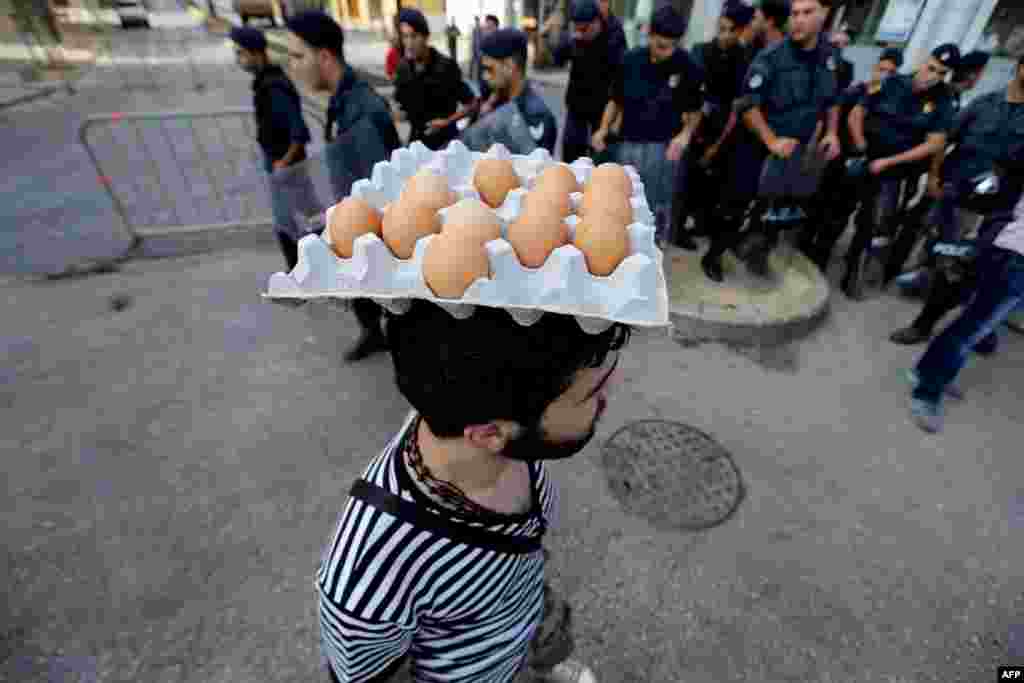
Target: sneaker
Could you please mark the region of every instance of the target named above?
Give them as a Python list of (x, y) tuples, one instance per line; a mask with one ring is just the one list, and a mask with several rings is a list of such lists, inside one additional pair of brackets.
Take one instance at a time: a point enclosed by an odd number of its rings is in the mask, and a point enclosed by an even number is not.
[(911, 399), (910, 412), (912, 421), (921, 429), (932, 434), (941, 432), (943, 425), (943, 420), (939, 405), (934, 403), (918, 399)]
[(575, 660), (569, 659), (557, 665), (549, 672), (545, 675), (540, 677), (538, 680), (544, 683), (598, 683), (595, 674), (584, 664)]
[[(961, 401), (965, 400), (965, 392), (955, 384), (949, 384), (944, 391), (948, 397), (957, 401)], [(911, 387), (911, 391), (917, 388), (920, 382), (919, 376), (915, 369), (909, 369), (906, 374), (907, 380)]]

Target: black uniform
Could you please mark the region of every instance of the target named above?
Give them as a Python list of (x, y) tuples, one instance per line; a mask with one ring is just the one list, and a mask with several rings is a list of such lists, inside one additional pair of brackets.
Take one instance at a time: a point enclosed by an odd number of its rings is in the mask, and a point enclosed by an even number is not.
[(615, 26), (605, 21), (602, 32), (593, 41), (586, 43), (573, 40), (567, 34), (553, 52), (554, 62), (560, 66), (571, 60), (569, 80), (565, 101), (566, 105), (566, 123), (563, 137), (562, 160), (569, 164), (588, 153), (592, 134), (599, 128), (604, 111), (609, 99), (609, 85), (611, 76), (620, 69), (626, 50), (626, 43), (620, 22)]
[(458, 136), (458, 129), (454, 123), (435, 133), (427, 134), (428, 122), (437, 119), (446, 119), (456, 112), (458, 104), (469, 105), (476, 99), (472, 91), (464, 81), (459, 66), (452, 60), (431, 47), (425, 66), (403, 59), (396, 72), (394, 98), (405, 112), (411, 127), (409, 143), (419, 140), (431, 150), (441, 149)]
[[(895, 75), (884, 81), (878, 91), (865, 93), (860, 103), (866, 109), (865, 134), (868, 144), (867, 156), (872, 161), (904, 153), (924, 143), (930, 133), (948, 133), (953, 124), (952, 101), (948, 90), (942, 83), (922, 93), (913, 92), (913, 75)], [(918, 163), (898, 165), (878, 176), (868, 176), (861, 185), (862, 210), (858, 213), (856, 234), (846, 257), (847, 268), (842, 287), (847, 294), (856, 297), (861, 259), (876, 230), (876, 213), (883, 229), (891, 232), (893, 220), (898, 209), (901, 186), (907, 179), (918, 178), (927, 168), (928, 160)]]
[[(760, 109), (770, 129), (780, 138), (793, 138), (801, 141), (801, 147), (811, 141), (818, 123), (825, 120), (825, 114), (836, 102), (838, 93), (835, 73), (838, 65), (833, 48), (822, 40), (813, 50), (802, 50), (790, 37), (757, 53), (747, 74), (736, 110), (740, 118), (755, 107)], [(704, 261), (706, 271), (711, 276), (720, 266), (720, 257), (734, 244), (750, 202), (757, 196), (762, 167), (769, 153), (762, 141), (744, 125), (732, 155), (721, 205), (722, 217)], [(794, 155), (802, 154), (802, 149), (798, 148)]]
[(717, 142), (725, 130), (749, 66), (746, 49), (738, 44), (724, 51), (715, 40), (695, 46), (692, 53), (695, 64), (703, 71), (705, 80), (702, 122), (678, 169), (673, 198), (672, 226), (675, 236), (682, 236), (688, 216), (693, 213), (699, 225), (706, 226), (716, 203), (717, 192), (716, 183), (720, 181), (724, 166), (723, 160), (728, 159), (731, 152), (731, 139), (724, 141), (711, 165), (705, 169), (700, 162), (706, 151)]

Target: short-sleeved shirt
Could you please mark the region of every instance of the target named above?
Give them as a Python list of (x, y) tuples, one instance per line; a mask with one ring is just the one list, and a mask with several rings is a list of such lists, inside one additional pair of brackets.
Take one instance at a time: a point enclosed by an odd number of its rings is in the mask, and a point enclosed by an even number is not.
[[(456, 112), (458, 104), (469, 105), (476, 97), (465, 82), (460, 67), (451, 59), (443, 55), (434, 48), (430, 48), (430, 55), (423, 68), (403, 58), (396, 71), (394, 98), (405, 112), (411, 127), (411, 140), (421, 139), (430, 120), (449, 118)], [(423, 139), (426, 144), (433, 138), (447, 140), (454, 138), (458, 132), (455, 124), (451, 124), (446, 130)]]
[(724, 51), (715, 40), (696, 45), (692, 53), (693, 61), (703, 73), (705, 78), (704, 114), (715, 123), (710, 127), (716, 129), (723, 127), (731, 112), (734, 102), (738, 97), (742, 89), (745, 76), (750, 64), (747, 51), (740, 44)]
[(968, 179), (991, 169), (994, 163), (1007, 159), (1024, 161), (1024, 104), (1008, 102), (1005, 89), (978, 97), (956, 118), (950, 140), (958, 143), (956, 150), (946, 159), (943, 169), (944, 176), (951, 179)]
[[(307, 145), (311, 139), (310, 134), (302, 115), (301, 99), (293, 84), (280, 67), (270, 66), (263, 70), (254, 80), (253, 84), (259, 143), (264, 153), (265, 170), (269, 173), (273, 171), (273, 162), (281, 159), (285, 155), (292, 144)], [(295, 161), (305, 160), (304, 152)]]
[(531, 84), (527, 82), (522, 92), (515, 100), (520, 112), (528, 127), (531, 136), (538, 146), (546, 149), (553, 154), (557, 139), (557, 121), (544, 100)]
[(641, 47), (627, 52), (612, 85), (612, 99), (622, 107), (621, 139), (626, 142), (667, 142), (682, 130), (682, 113), (698, 111), (702, 108), (704, 75), (683, 49), (677, 49), (668, 59), (656, 64), (651, 62), (649, 48)]
[(925, 142), (929, 134), (949, 132), (953, 124), (953, 112), (951, 98), (943, 83), (919, 94), (913, 91), (913, 75), (893, 75), (885, 80), (877, 92), (866, 92), (860, 103), (866, 108), (865, 133), (869, 148), (869, 155), (873, 158), (883, 158), (903, 153)]
[(589, 42), (575, 40), (569, 33), (564, 34), (561, 41), (551, 52), (555, 63), (560, 66), (571, 60), (569, 81), (565, 99), (567, 110), (572, 116), (588, 121), (599, 123), (609, 99), (609, 74), (613, 74), (620, 68), (627, 46), (621, 22), (611, 14), (609, 20), (604, 22), (602, 33)]
[[(514, 679), (542, 615), (544, 559), (541, 553), (512, 555), (470, 546), (408, 523), (350, 497), (324, 550), (313, 585), (319, 597), (322, 652), (341, 682), (366, 680), (408, 653), (413, 657), (418, 680), (442, 680), (457, 683), (509, 683)], [(543, 526), (550, 528), (556, 521), (558, 492), (543, 463), (529, 464), (533, 496), (531, 511), (520, 515), (500, 515), (486, 521), (441, 507), (415, 485), (403, 454), (406, 440), (417, 422), (415, 413), (411, 413), (396, 437), (364, 471), (363, 478), (454, 523), (513, 537), (535, 537)]]
[(837, 82), (838, 61), (833, 48), (821, 40), (815, 49), (805, 50), (796, 45), (789, 37), (762, 50), (754, 59), (746, 76), (737, 111), (741, 116), (756, 106), (761, 111), (768, 125), (777, 136), (806, 141), (812, 137), (819, 121), (823, 119), (825, 112), (836, 103), (839, 92)]

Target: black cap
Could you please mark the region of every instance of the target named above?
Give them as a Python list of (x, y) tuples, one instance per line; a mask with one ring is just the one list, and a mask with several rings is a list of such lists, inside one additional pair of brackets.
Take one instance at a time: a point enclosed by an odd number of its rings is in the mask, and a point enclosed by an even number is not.
[(750, 24), (755, 14), (755, 9), (751, 6), (745, 4), (741, 2), (737, 2), (727, 6), (722, 15), (732, 21), (736, 27), (744, 27)]
[(262, 31), (254, 28), (246, 27), (233, 27), (230, 32), (230, 39), (240, 47), (247, 50), (257, 52), (262, 52), (266, 51), (267, 45), (266, 37)]
[(323, 12), (316, 10), (309, 10), (292, 16), (285, 22), (288, 29), (313, 48), (322, 48), (341, 51), (344, 41), (344, 35), (342, 30), (335, 20)]
[(960, 53), (959, 48), (954, 44), (949, 43), (938, 46), (930, 55), (945, 66), (952, 69), (958, 68), (960, 60)]
[(903, 63), (903, 55), (901, 50), (897, 48), (886, 48), (881, 54), (878, 60), (879, 62), (884, 61), (890, 61), (894, 63), (898, 69)]
[(650, 33), (668, 38), (677, 39), (681, 37), (685, 34), (687, 26), (686, 21), (679, 12), (674, 9), (671, 5), (664, 5), (652, 12), (650, 23)]
[(408, 25), (417, 33), (424, 35), (430, 35), (430, 31), (428, 23), (425, 16), (420, 10), (413, 8), (402, 8), (399, 13), (399, 23), (404, 23)]
[(494, 59), (504, 59), (525, 53), (527, 49), (528, 39), (526, 33), (517, 29), (509, 28), (495, 30), (483, 38), (480, 44), (480, 49), (482, 54)]
[(599, 6), (595, 0), (577, 0), (572, 3), (571, 16), (571, 21), (579, 23), (589, 23), (595, 20), (600, 14)]

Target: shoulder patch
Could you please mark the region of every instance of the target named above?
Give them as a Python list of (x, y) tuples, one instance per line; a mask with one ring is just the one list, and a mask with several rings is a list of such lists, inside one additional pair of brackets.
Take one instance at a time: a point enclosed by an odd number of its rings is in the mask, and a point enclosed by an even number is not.
[(677, 88), (680, 82), (681, 78), (680, 74), (677, 73), (670, 76), (668, 82), (668, 86), (673, 89)]
[(762, 86), (764, 81), (762, 74), (755, 73), (749, 80), (749, 87), (756, 90)]

